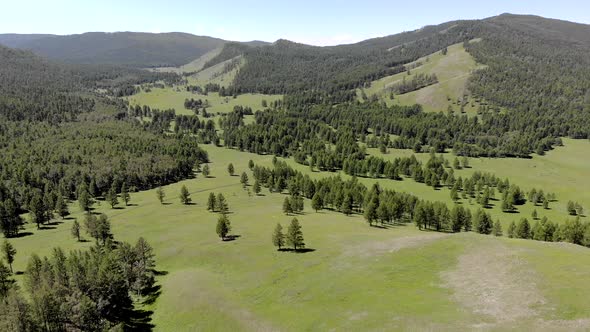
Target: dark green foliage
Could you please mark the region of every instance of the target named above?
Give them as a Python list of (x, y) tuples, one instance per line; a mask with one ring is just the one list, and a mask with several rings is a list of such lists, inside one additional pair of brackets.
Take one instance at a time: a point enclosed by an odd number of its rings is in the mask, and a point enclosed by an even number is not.
[(72, 236), (76, 238), (78, 242), (81, 241), (80, 226), (77, 220), (74, 220), (73, 224), (72, 225), (71, 232)]
[(221, 214), (218, 219), (216, 230), (217, 235), (224, 241), (226, 240), (226, 236), (228, 235), (231, 230), (231, 225), (229, 219), (226, 214)]
[(527, 239), (531, 238), (531, 229), (530, 224), (527, 218), (522, 218), (519, 222), (516, 228), (515, 237), (517, 237), (523, 239)]
[(121, 187), (121, 197), (126, 205), (127, 207), (130, 201), (130, 195), (127, 186), (126, 182), (123, 182), (122, 186)]
[(291, 246), (294, 250), (303, 249), (305, 246), (303, 235), (299, 222), (297, 218), (293, 218), (288, 228), (286, 235), (286, 243)]
[(227, 202), (223, 194), (221, 193), (220, 192), (217, 196), (216, 201), (216, 208), (217, 212), (218, 212), (225, 215), (226, 214), (229, 212), (229, 207)]
[(502, 228), (501, 224), (499, 220), (496, 220), (496, 221), (493, 226), (492, 230), (492, 234), (495, 236), (501, 236), (503, 235)]
[(156, 190), (156, 196), (158, 200), (161, 204), (164, 204), (165, 194), (164, 190), (160, 185)]
[(240, 177), (240, 182), (245, 188), (248, 184), (248, 177), (246, 173), (247, 172), (243, 172)]
[(233, 176), (235, 171), (234, 168), (234, 167), (232, 163), (231, 163), (227, 165), (229, 166), (228, 167), (227, 169), (230, 176)]
[(507, 233), (509, 238), (513, 238), (517, 236), (516, 229), (517, 227), (515, 222), (513, 220), (509, 225)]
[(210, 192), (208, 197), (207, 206), (207, 210), (212, 211), (210, 212), (215, 212), (217, 206), (216, 197), (214, 193), (212, 192)]
[(285, 244), (285, 236), (282, 231), (282, 227), (280, 223), (277, 223), (272, 236), (272, 242), (275, 247), (278, 247), (279, 251)]
[(25, 274), (25, 289), (29, 294), (30, 304), (22, 300), (11, 302), (18, 303), (19, 325), (29, 324), (25, 330), (46, 330), (57, 331), (68, 330), (73, 327), (80, 327), (86, 331), (101, 331), (108, 330), (120, 324), (131, 323), (133, 303), (129, 294), (134, 293), (140, 296), (154, 285), (154, 264), (152, 249), (141, 237), (135, 247), (123, 242), (116, 247), (93, 247), (86, 251), (73, 251), (67, 254), (59, 248), (54, 249), (51, 257), (41, 258), (34, 254), (30, 259)]
[(112, 208), (114, 208), (118, 203), (117, 191), (115, 186), (113, 184), (106, 194), (105, 199), (111, 207)]
[(12, 265), (13, 263), (17, 252), (13, 245), (5, 239), (2, 245), (2, 253), (4, 260), (8, 263), (10, 268), (10, 272), (13, 273)]
[(179, 197), (182, 204), (186, 205), (191, 204), (192, 200), (190, 196), (190, 194), (186, 186), (184, 184), (181, 188)]

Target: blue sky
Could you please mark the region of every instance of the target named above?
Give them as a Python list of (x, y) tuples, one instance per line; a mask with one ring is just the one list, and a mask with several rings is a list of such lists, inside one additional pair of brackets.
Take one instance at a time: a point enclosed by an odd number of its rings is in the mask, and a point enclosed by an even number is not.
[(408, 1), (378, 0), (352, 1), (314, 0), (276, 1), (186, 0), (128, 0), (43, 0), (21, 1), (10, 0), (2, 5), (2, 16), (0, 20), (0, 33), (38, 33), (71, 34), (92, 31), (130, 31), (163, 32), (178, 31), (242, 41), (257, 39), (271, 41), (282, 38), (315, 45), (329, 45), (354, 42), (369, 38), (387, 35), (419, 28), (425, 25), (445, 22), (449, 20), (483, 18), (506, 12), (532, 14), (590, 24), (590, 0), (537, 1), (497, 0), (480, 1), (474, 0), (432, 0)]

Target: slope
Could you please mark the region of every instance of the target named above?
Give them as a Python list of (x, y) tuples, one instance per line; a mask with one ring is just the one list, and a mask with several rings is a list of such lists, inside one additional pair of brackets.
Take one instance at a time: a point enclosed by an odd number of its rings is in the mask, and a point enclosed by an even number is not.
[(155, 67), (180, 66), (188, 63), (198, 57), (223, 45), (225, 41), (215, 38), (182, 33), (165, 33), (155, 34), (151, 33), (121, 32), (111, 33), (92, 32), (77, 35), (55, 36), (48, 36), (37, 38), (25, 35), (19, 38), (18, 35), (0, 36), (0, 41), (12, 46), (30, 50), (42, 56), (71, 63), (96, 64), (110, 64), (125, 65), (137, 67)]

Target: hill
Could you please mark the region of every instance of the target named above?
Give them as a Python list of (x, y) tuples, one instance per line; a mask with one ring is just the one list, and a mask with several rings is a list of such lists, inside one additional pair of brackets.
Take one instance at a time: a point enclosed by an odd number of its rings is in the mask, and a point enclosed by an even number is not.
[(41, 56), (70, 63), (89, 64), (106, 64), (123, 65), (137, 67), (174, 67), (186, 64), (206, 53), (223, 45), (225, 41), (215, 38), (182, 33), (148, 33), (126, 32), (107, 33), (99, 32), (89, 32), (84, 34), (60, 36), (54, 35), (0, 35), (0, 43), (8, 46), (30, 50)]

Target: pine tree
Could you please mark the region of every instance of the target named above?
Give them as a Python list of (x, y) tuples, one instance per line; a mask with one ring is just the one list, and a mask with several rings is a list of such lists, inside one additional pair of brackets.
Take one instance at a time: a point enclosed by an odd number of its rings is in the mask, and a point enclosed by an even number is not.
[(229, 233), (231, 231), (231, 227), (230, 222), (227, 216), (228, 215), (223, 214), (219, 216), (216, 228), (217, 235), (223, 240), (221, 241), (225, 241), (226, 237)]
[(246, 172), (241, 173), (240, 182), (244, 188), (245, 187), (248, 186), (248, 180), (249, 180), (247, 175)]
[(516, 236), (519, 238), (524, 239), (528, 239), (531, 237), (530, 230), (531, 230), (530, 225), (528, 219), (524, 218), (522, 218), (518, 224), (516, 230)]
[(181, 203), (185, 205), (189, 205), (192, 201), (190, 194), (186, 186), (184, 184), (181, 188), (180, 194), (179, 196)]
[(83, 190), (82, 190), (78, 196), (78, 199), (79, 205), (82, 211), (88, 212), (90, 211), (93, 204), (92, 198), (90, 196), (88, 192), (89, 191)]
[(158, 201), (162, 204), (164, 204), (165, 194), (164, 190), (160, 185), (156, 190), (156, 194)]
[(495, 236), (502, 236), (502, 228), (499, 220), (495, 220), (497, 221), (495, 222), (492, 230), (492, 234)]
[(373, 224), (373, 222), (375, 222), (378, 216), (377, 215), (377, 206), (374, 202), (370, 202), (365, 209), (364, 213), (364, 217), (365, 219), (369, 224), (371, 227)]
[(286, 241), (288, 245), (292, 246), (295, 251), (304, 248), (305, 246), (302, 230), (297, 218), (293, 218), (288, 228), (286, 236)]
[(208, 197), (207, 206), (207, 210), (212, 211), (210, 212), (215, 212), (216, 208), (216, 198), (214, 193), (212, 192), (211, 192)]
[(259, 195), (261, 191), (261, 187), (257, 179), (254, 183), (253, 188), (254, 191), (256, 195)]
[(311, 205), (313, 209), (317, 212), (322, 209), (323, 209), (323, 200), (321, 195), (320, 192), (316, 192), (313, 196), (312, 198)]
[(533, 210), (532, 214), (532, 218), (533, 220), (537, 220), (538, 219), (538, 215), (536, 210), (537, 209)]
[(12, 265), (14, 261), (15, 256), (17, 252), (13, 245), (9, 242), (5, 240), (2, 245), (2, 250), (3, 256), (6, 262), (9, 264), (10, 272), (13, 273), (13, 270)]
[(123, 183), (121, 187), (121, 198), (127, 207), (130, 201), (130, 195), (127, 186), (126, 182), (123, 182)]
[(234, 168), (234, 167), (232, 163), (231, 163), (227, 165), (229, 166), (228, 167), (227, 169), (230, 176), (233, 176), (235, 171)]
[(283, 212), (287, 215), (293, 213), (293, 205), (290, 198), (289, 197), (285, 197), (283, 204)]
[(227, 204), (225, 197), (222, 195), (224, 194), (219, 193), (217, 196), (216, 202), (217, 204), (217, 211), (223, 214), (227, 214), (229, 211), (228, 202)]
[(513, 220), (509, 226), (507, 233), (509, 238), (514, 238), (516, 235), (516, 225), (514, 221)]
[(113, 184), (107, 193), (106, 198), (107, 202), (111, 205), (111, 208), (114, 208), (118, 203), (117, 194), (114, 182)]
[(62, 195), (58, 194), (55, 205), (55, 209), (58, 214), (62, 219), (69, 215), (69, 211), (66, 203)]
[(285, 244), (285, 236), (282, 231), (282, 227), (280, 223), (277, 223), (273, 233), (272, 240), (274, 246), (281, 250), (282, 248)]
[(210, 174), (210, 170), (209, 165), (206, 164), (203, 168), (202, 171), (203, 176), (206, 178), (208, 178)]
[(254, 164), (253, 160), (250, 159), (248, 163), (248, 168), (251, 170), (253, 170), (255, 165)]
[(71, 232), (72, 236), (76, 238), (79, 243), (81, 239), (80, 236), (80, 226), (77, 220), (74, 220), (74, 221), (72, 225)]

